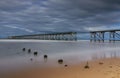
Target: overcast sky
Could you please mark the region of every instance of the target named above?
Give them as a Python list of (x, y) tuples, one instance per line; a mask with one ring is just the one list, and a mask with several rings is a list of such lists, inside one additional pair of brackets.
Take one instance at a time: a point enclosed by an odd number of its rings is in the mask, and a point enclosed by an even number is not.
[(1, 37), (13, 35), (32, 34), (44, 32), (55, 32), (74, 31), (89, 31), (93, 30), (112, 29), (119, 29), (120, 27), (120, 0), (0, 0), (0, 35)]

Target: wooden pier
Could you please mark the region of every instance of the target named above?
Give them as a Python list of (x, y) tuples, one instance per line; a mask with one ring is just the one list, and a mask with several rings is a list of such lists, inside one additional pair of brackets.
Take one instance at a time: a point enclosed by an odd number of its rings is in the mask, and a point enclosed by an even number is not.
[(14, 36), (10, 36), (9, 39), (33, 39), (46, 40), (61, 40), (72, 41), (76, 41), (77, 39), (77, 32), (63, 32), (59, 33), (50, 33), (40, 34), (28, 35)]
[[(116, 39), (119, 39), (120, 41), (120, 32), (119, 34), (120, 30), (120, 29), (116, 29), (118, 30), (108, 30), (94, 31), (90, 31), (90, 41), (93, 42), (91, 41), (97, 42), (95, 41), (104, 42), (105, 40), (105, 36), (110, 36), (108, 37), (110, 42), (114, 42), (119, 40)], [(108, 31), (109, 35), (105, 35), (105, 33), (107, 33)]]

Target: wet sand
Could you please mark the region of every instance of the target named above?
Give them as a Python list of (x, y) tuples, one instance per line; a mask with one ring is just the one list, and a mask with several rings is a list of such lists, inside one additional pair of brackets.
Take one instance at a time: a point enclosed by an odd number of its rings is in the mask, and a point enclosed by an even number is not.
[(89, 68), (85, 68), (87, 62), (83, 62), (79, 64), (75, 65), (69, 65), (65, 67), (64, 64), (59, 65), (59, 67), (48, 67), (44, 68), (38, 67), (26, 68), (25, 70), (25, 68), (18, 71), (12, 71), (11, 73), (7, 74), (2, 74), (0, 78), (120, 78), (120, 58), (109, 58), (105, 59), (100, 59), (96, 60), (88, 61), (88, 64)]

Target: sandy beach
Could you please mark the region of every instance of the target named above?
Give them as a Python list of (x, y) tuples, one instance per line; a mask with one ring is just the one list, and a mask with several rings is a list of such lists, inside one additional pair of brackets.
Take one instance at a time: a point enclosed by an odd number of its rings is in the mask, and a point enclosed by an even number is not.
[[(45, 67), (47, 68), (34, 67), (30, 68), (22, 69), (18, 71), (12, 71), (11, 73), (7, 74), (0, 75), (2, 76), (0, 78), (119, 78), (120, 76), (120, 58), (107, 58), (105, 59), (100, 59), (96, 60), (88, 61), (88, 65), (87, 64), (87, 62), (83, 62), (79, 64), (75, 65), (69, 65), (65, 67), (64, 64), (62, 64), (58, 67), (47, 67), (49, 68)], [(89, 67), (85, 67), (86, 65)]]

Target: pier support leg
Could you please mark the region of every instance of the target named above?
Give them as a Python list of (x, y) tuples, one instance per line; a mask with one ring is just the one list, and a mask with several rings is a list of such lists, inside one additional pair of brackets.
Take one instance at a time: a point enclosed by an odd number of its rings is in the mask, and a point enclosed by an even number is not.
[(113, 42), (111, 41), (115, 42), (115, 31), (111, 31), (110, 33), (109, 31), (109, 42)]

